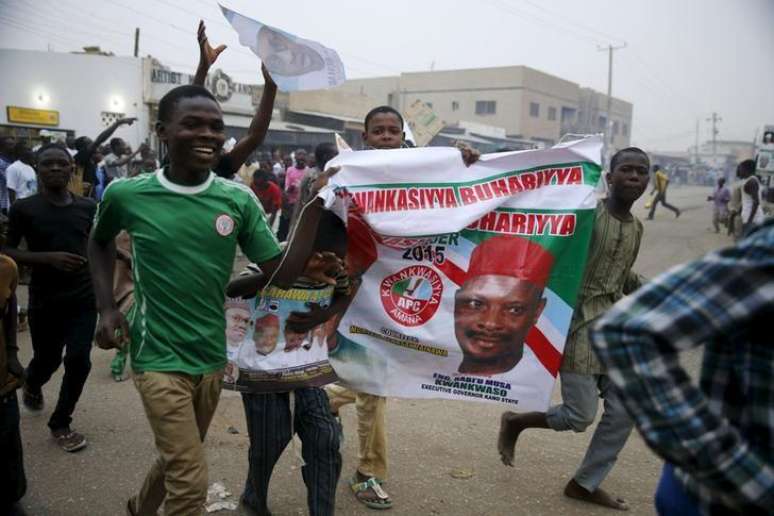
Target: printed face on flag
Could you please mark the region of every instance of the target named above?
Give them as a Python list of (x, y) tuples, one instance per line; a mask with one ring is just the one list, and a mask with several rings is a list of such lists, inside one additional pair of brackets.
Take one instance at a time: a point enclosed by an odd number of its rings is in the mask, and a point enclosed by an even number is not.
[(324, 69), (325, 64), (322, 56), (311, 47), (292, 40), (281, 33), (264, 25), (258, 32), (257, 46), (259, 54), (269, 70), (284, 76), (296, 76)]
[(475, 372), (481, 374), (498, 374), (513, 369), (523, 356), (524, 344), (527, 334), (537, 321), (545, 305), (541, 289), (524, 280), (507, 276), (489, 274), (475, 277), (466, 282), (456, 293), (454, 308), (454, 324), (456, 337), (464, 356), (459, 373)]
[(295, 91), (331, 88), (342, 84), (346, 78), (344, 66), (337, 52), (317, 42), (299, 37), (249, 18), (221, 6), (222, 13), (238, 34), (240, 43), (248, 47), (262, 60), (279, 89), (283, 91)]
[(225, 312), (226, 322), (226, 335), (228, 345), (232, 347), (239, 346), (246, 336), (250, 323), (250, 310), (246, 303), (244, 307), (240, 306), (228, 307)]
[(255, 321), (255, 328), (253, 338), (256, 352), (261, 355), (268, 355), (276, 348), (279, 338), (279, 320), (275, 315), (269, 314)]

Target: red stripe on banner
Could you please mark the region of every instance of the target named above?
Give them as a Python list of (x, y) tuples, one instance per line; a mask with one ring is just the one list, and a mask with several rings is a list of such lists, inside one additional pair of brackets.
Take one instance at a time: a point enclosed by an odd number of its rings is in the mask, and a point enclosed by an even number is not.
[(562, 355), (536, 326), (532, 326), (526, 338), (526, 343), (532, 350), (543, 365), (553, 377), (557, 376), (561, 363)]
[(436, 267), (451, 281), (460, 286), (465, 282), (466, 272), (451, 261), (447, 259), (440, 264), (436, 264)]

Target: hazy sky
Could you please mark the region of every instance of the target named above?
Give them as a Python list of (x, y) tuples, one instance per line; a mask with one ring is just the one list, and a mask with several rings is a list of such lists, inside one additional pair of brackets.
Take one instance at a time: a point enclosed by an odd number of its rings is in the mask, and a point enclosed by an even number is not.
[[(704, 120), (715, 110), (722, 118), (719, 139), (752, 140), (757, 127), (774, 123), (774, 0), (467, 0), (396, 0), (379, 3), (349, 0), (284, 0), (277, 2), (254, 0), (222, 0), (224, 5), (253, 18), (337, 49), (351, 78), (391, 75), (404, 71), (526, 65), (605, 92), (607, 87), (607, 53), (598, 51), (598, 46), (628, 44), (615, 54), (613, 94), (634, 104), (633, 143), (651, 150), (683, 150), (694, 143), (696, 119), (701, 119), (700, 140), (710, 139), (710, 125)], [(119, 55), (132, 54), (134, 27), (141, 27), (140, 55), (151, 54), (178, 71), (193, 72), (198, 58), (195, 34), (197, 20), (204, 17), (211, 42), (230, 45), (216, 64), (240, 82), (259, 83), (259, 60), (240, 44), (213, 0), (0, 0), (0, 47), (65, 51), (96, 44)], [(13, 80), (12, 70), (4, 70), (4, 80)]]

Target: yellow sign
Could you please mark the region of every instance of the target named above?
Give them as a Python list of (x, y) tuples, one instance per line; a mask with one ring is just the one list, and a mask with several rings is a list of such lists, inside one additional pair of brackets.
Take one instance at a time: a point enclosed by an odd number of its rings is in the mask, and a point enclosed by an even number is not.
[(55, 126), (59, 126), (59, 112), (51, 110), (43, 110), (13, 106), (7, 106), (7, 117), (9, 123), (18, 123), (38, 125)]

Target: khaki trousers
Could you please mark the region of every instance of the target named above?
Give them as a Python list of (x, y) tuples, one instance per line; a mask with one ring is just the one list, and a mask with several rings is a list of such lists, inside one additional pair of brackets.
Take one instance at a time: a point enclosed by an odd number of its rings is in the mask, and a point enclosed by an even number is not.
[(134, 375), (135, 385), (141, 397), (147, 417), (153, 432), (159, 457), (148, 474), (138, 496), (129, 503), (137, 516), (156, 515), (163, 501), (165, 516), (189, 516), (203, 514), (208, 486), (207, 466), (204, 450), (203, 441), (218, 404), (222, 382), (222, 370), (211, 374), (193, 376), (181, 373), (147, 372)]
[(337, 414), (342, 406), (351, 403), (355, 404), (358, 423), (359, 451), (357, 471), (363, 475), (384, 480), (387, 476), (387, 448), (385, 424), (386, 397), (353, 391), (338, 384), (332, 384), (325, 387), (332, 411)]

